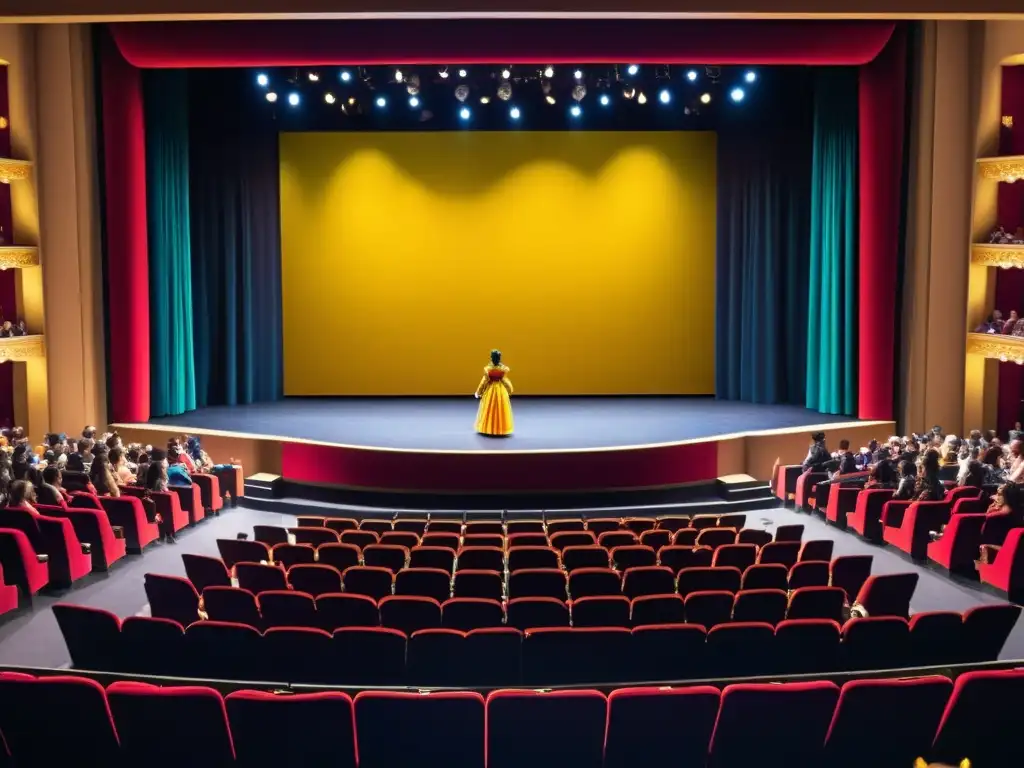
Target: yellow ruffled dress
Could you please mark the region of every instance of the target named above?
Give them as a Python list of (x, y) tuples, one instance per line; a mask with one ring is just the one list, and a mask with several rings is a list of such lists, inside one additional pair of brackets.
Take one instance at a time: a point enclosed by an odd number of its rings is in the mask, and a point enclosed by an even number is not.
[(480, 398), (480, 402), (476, 424), (476, 431), (481, 434), (491, 436), (507, 436), (513, 433), (513, 418), (510, 397), (514, 389), (508, 376), (509, 368), (504, 365), (487, 365), (475, 395)]

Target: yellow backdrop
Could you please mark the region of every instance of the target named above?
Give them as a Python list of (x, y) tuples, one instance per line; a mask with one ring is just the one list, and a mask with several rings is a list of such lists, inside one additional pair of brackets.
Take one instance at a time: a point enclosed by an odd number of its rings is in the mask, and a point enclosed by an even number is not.
[(284, 133), (280, 137), (285, 387), (286, 395), (444, 395), (473, 393), (491, 348), (501, 348), (518, 394), (711, 394), (714, 390), (716, 140), (707, 132), (468, 132)]

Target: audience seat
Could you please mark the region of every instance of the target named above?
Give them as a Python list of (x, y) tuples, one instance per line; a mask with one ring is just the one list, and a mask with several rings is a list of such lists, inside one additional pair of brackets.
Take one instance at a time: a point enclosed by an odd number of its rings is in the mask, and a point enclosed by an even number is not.
[(289, 543), (289, 538), (288, 531), (284, 526), (262, 525), (253, 525), (254, 533), (254, 540), (271, 547), (277, 544), (285, 544)]
[(522, 632), (512, 627), (496, 627), (468, 631), (464, 646), (465, 654), (462, 661), (463, 673), (468, 684), (474, 687), (491, 687), (503, 681), (514, 680), (518, 684), (521, 678), (521, 654)]
[(927, 544), (926, 552), (929, 559), (952, 572), (964, 575), (972, 575), (975, 571), (975, 561), (978, 559), (983, 527), (986, 520), (985, 514), (953, 514), (945, 528), (940, 538)]
[[(189, 659), (182, 625), (173, 620), (146, 616), (131, 616), (125, 618), (121, 626), (121, 647), (124, 655), (120, 661), (120, 668), (136, 673), (166, 676), (175, 676), (193, 672)], [(217, 670), (217, 675), (223, 675), (223, 670)]]
[[(359, 529), (347, 529), (340, 532), (339, 537), (339, 542), (351, 544), (360, 548), (361, 550), (369, 546), (379, 544), (379, 535), (374, 531)], [(424, 539), (422, 543), (427, 543)]]
[(190, 522), (189, 513), (183, 508), (178, 494), (173, 491), (160, 492), (154, 491), (144, 491), (154, 503), (157, 512), (166, 521), (171, 521), (172, 530), (176, 533), (187, 527)]
[(644, 516), (631, 516), (623, 518), (622, 523), (622, 527), (633, 532), (639, 536), (641, 534), (647, 531), (656, 529), (658, 522), (656, 518)]
[[(498, 690), (491, 693), (486, 700), (487, 738), (486, 763), (488, 768), (563, 768), (570, 765), (574, 768), (602, 768), (607, 702), (604, 694), (594, 690), (583, 690), (551, 692)], [(523, 738), (523, 734), (531, 734), (533, 738)]]
[(566, 530), (555, 533), (551, 533), (549, 524), (549, 536), (550, 546), (561, 552), (566, 546), (587, 546), (596, 544), (597, 540), (595, 536), (592, 532), (582, 530), (574, 531), (570, 531)]
[[(834, 768), (862, 768), (867, 762), (874, 766), (913, 766), (915, 759), (928, 753), (942, 714), (953, 689), (951, 681), (941, 675), (901, 680), (852, 680), (843, 685), (826, 739), (822, 764)], [(866, 745), (870, 754), (869, 759), (865, 753)], [(870, 738), (869, 746), (864, 742)]]
[(672, 535), (669, 531), (658, 529), (645, 531), (640, 536), (639, 543), (644, 546), (649, 546), (657, 550), (672, 543)]
[(916, 612), (909, 621), (910, 641), (910, 658), (915, 665), (922, 666), (952, 664), (984, 660), (969, 658), (966, 625), (960, 613), (953, 611)]
[(732, 620), (738, 622), (761, 622), (770, 624), (774, 626), (786, 618), (787, 604), (787, 596), (785, 591), (774, 589), (759, 589), (755, 590), (742, 590), (735, 595), (732, 612)]
[(261, 542), (235, 539), (217, 539), (217, 547), (225, 566), (230, 570), (239, 562), (269, 563), (273, 561), (270, 545)]
[(268, 671), (264, 664), (263, 637), (255, 626), (239, 623), (208, 620), (195, 622), (186, 628), (184, 637), (185, 659), (191, 669), (196, 670), (196, 676), (217, 679), (250, 680), (262, 680), (268, 678)]
[(839, 483), (834, 483), (829, 486), (829, 493), (825, 513), (825, 519), (841, 530), (845, 530), (848, 524), (847, 515), (855, 511), (858, 495), (862, 489), (858, 487), (845, 486)]
[(732, 592), (723, 590), (691, 591), (684, 599), (684, 610), (687, 623), (700, 625), (709, 630), (715, 625), (730, 622), (734, 596)]
[(609, 568), (581, 568), (569, 573), (568, 587), (569, 593), (575, 601), (586, 597), (622, 595), (622, 577), (619, 572)]
[(699, 532), (704, 529), (718, 527), (719, 523), (719, 514), (696, 514), (691, 517), (690, 526)]
[(476, 533), (463, 536), (462, 545), (466, 547), (495, 547), (504, 550), (505, 544), (505, 536), (502, 534), (482, 534)]
[(702, 677), (706, 669), (706, 631), (703, 626), (690, 624), (640, 626), (632, 629), (632, 652), (635, 678), (644, 681), (673, 680)]
[(775, 636), (776, 657), (779, 663), (779, 672), (787, 674), (824, 673), (840, 668), (841, 631), (839, 622), (825, 619), (788, 619), (780, 622), (776, 627)]
[(418, 630), (440, 628), (442, 623), (441, 610), (441, 603), (429, 597), (397, 596), (393, 595), (382, 598), (378, 604), (382, 626), (399, 630), (409, 636)]
[(363, 561), (366, 566), (385, 568), (394, 574), (409, 564), (410, 553), (407, 547), (381, 544), (366, 545), (362, 550)]
[(181, 510), (187, 517), (188, 525), (195, 525), (205, 517), (205, 512), (202, 500), (202, 493), (198, 485), (193, 482), (191, 485), (184, 486), (180, 485), (168, 485), (168, 493), (176, 497)]
[(677, 575), (677, 592), (685, 598), (688, 594), (695, 591), (724, 590), (735, 593), (739, 590), (741, 582), (741, 573), (738, 568), (728, 567), (698, 567), (682, 569)]
[(1024, 528), (1015, 528), (1008, 533), (1004, 542), (990, 563), (977, 563), (977, 570), (981, 581), (1006, 593), (1010, 600), (1020, 600), (1024, 593)]
[(443, 766), (447, 768), (485, 768), (485, 700), (480, 694), (469, 692), (442, 692), (422, 693), (372, 691), (359, 693), (354, 702), (359, 768), (396, 768), (400, 766)]
[(506, 534), (510, 536), (515, 534), (528, 533), (538, 533), (543, 534), (545, 531), (543, 520), (537, 520), (519, 519), (517, 520), (509, 520), (506, 524)]
[[(126, 764), (160, 768), (179, 768), (185, 764), (193, 768), (219, 768), (234, 763), (234, 752), (223, 698), (216, 690), (199, 686), (163, 687), (137, 682), (120, 681), (110, 685), (107, 690), (107, 697), (121, 747), (121, 753)], [(174, 732), (169, 732), (168, 724), (173, 724)]]
[(230, 693), (224, 699), (238, 768), (261, 768), (265, 766), (314, 766), (329, 765), (338, 768), (357, 768), (353, 703), (347, 694), (336, 691), (282, 695), (266, 691), (243, 690)]
[(759, 548), (753, 544), (727, 544), (719, 547), (714, 553), (711, 566), (730, 566), (739, 568), (742, 572), (748, 567), (755, 564)]
[(8, 584), (4, 579), (2, 564), (2, 558), (0, 558), (0, 616), (13, 611), (19, 607), (19, 603), (18, 588), (16, 584)]
[(345, 678), (337, 682), (355, 686), (378, 685), (399, 685), (404, 684), (407, 637), (401, 631), (383, 627), (348, 627), (335, 630), (334, 635), (334, 658), (340, 661), (336, 664), (339, 676)]
[[(569, 574), (580, 568), (609, 568), (611, 562), (609, 553), (605, 548), (595, 545), (587, 546), (570, 546), (563, 549), (561, 553), (561, 560), (564, 568)], [(510, 561), (513, 554), (510, 549), (509, 554)]]
[(447, 547), (431, 546), (421, 544), (421, 545), (410, 550), (410, 560), (409, 567), (414, 568), (431, 568), (453, 573), (456, 554), (455, 550)]
[(58, 603), (53, 606), (52, 610), (66, 645), (74, 667), (80, 669), (103, 671), (116, 671), (122, 669), (121, 621), (116, 615), (101, 609), (70, 604)]
[(290, 589), (264, 592), (255, 597), (264, 628), (318, 628), (319, 624), (314, 595)]
[(545, 528), (548, 536), (552, 536), (559, 533), (568, 532), (583, 532), (586, 528), (586, 524), (582, 518), (563, 518), (559, 519), (553, 519), (546, 521)]
[(401, 571), (395, 577), (394, 591), (395, 595), (418, 596), (431, 598), (441, 603), (447, 601), (451, 594), (451, 572), (433, 568), (408, 568)]
[(864, 583), (857, 595), (855, 603), (865, 610), (868, 616), (893, 616), (905, 619), (909, 617), (910, 603), (919, 579), (919, 574), (915, 572), (870, 576)]
[(613, 691), (608, 696), (604, 768), (636, 768), (640, 766), (702, 766), (705, 762), (720, 703), (720, 692), (712, 686), (694, 686), (686, 688), (624, 688)]
[(207, 586), (231, 586), (231, 576), (222, 559), (215, 557), (183, 553), (182, 558), (187, 578), (200, 594)]
[(343, 627), (375, 627), (380, 625), (380, 616), (376, 601), (365, 595), (342, 593), (322, 594), (315, 599), (316, 614), (319, 627), (330, 632)]
[(888, 502), (883, 513), (883, 540), (888, 543), (909, 554), (916, 560), (922, 560), (927, 558), (930, 531), (938, 531), (948, 522), (950, 515), (950, 504), (945, 501), (915, 501), (905, 508), (897, 502)]
[(709, 628), (707, 638), (708, 671), (704, 675), (731, 676), (741, 677), (766, 674), (771, 672), (776, 654), (774, 628), (771, 624), (762, 622), (738, 622), (722, 623)]
[(298, 564), (288, 569), (287, 576), (288, 588), (307, 593), (316, 598), (323, 594), (337, 593), (342, 591), (342, 574), (338, 569), (331, 565), (316, 563), (312, 564)]
[(793, 590), (790, 595), (786, 618), (793, 619), (827, 619), (842, 623), (845, 600), (845, 593), (841, 588), (824, 586), (809, 586)]
[(714, 552), (708, 547), (703, 547), (676, 545), (662, 547), (658, 552), (658, 565), (670, 568), (675, 576), (683, 569), (699, 567), (711, 567)]
[(658, 518), (657, 523), (657, 528), (668, 531), (672, 534), (681, 529), (690, 527), (691, 516), (685, 515), (669, 515)]
[(801, 542), (805, 527), (803, 524), (789, 524), (777, 526), (775, 534), (774, 542), (778, 543), (787, 542)]
[(341, 534), (346, 531), (350, 531), (358, 530), (358, 521), (352, 518), (343, 518), (325, 517), (323, 525), (327, 528), (335, 531)]
[[(510, 533), (507, 537), (507, 549), (510, 550), (515, 548), (527, 546), (532, 547), (545, 547), (550, 546), (548, 535), (541, 532), (526, 532), (522, 533)], [(596, 545), (596, 540), (592, 541), (588, 540), (583, 544), (587, 546)]]
[(410, 550), (419, 545), (420, 540), (420, 536), (415, 533), (406, 531), (388, 531), (381, 535), (379, 543), (385, 545), (401, 546)]
[(393, 530), (397, 532), (409, 532), (414, 533), (421, 538), (427, 530), (428, 519), (410, 518), (396, 518), (393, 523)]
[(971, 765), (980, 768), (1024, 765), (1024, 739), (1020, 738), (1020, 720), (1018, 708), (1010, 703), (1024, 700), (1024, 669), (998, 671), (983, 670), (966, 672), (957, 677), (950, 697), (942, 716), (931, 748), (927, 756), (933, 761), (957, 765), (965, 757), (970, 757)]
[(525, 569), (510, 574), (508, 580), (508, 597), (511, 599), (529, 597), (545, 597), (563, 600), (567, 598), (568, 581), (565, 573), (559, 569)]
[(759, 550), (757, 564), (781, 564), (790, 569), (797, 562), (801, 545), (799, 541), (777, 541), (765, 545)]
[(308, 527), (325, 527), (325, 523), (326, 517), (321, 516), (296, 515), (296, 526), (305, 528)]
[(732, 528), (738, 531), (743, 528), (746, 524), (747, 517), (746, 513), (728, 513), (720, 516), (717, 523), (718, 527), (725, 528)]
[(191, 583), (185, 578), (147, 573), (144, 577), (144, 586), (151, 613), (153, 617), (173, 619), (183, 626), (187, 626), (198, 619), (200, 596)]
[(432, 533), (453, 534), (457, 536), (461, 536), (463, 527), (461, 520), (445, 519), (431, 519), (428, 523), (427, 532)]
[(450, 687), (458, 687), (465, 684), (461, 661), (464, 655), (466, 632), (444, 628), (430, 628), (416, 631), (409, 636), (407, 647), (407, 682), (412, 685)]
[(823, 745), (839, 698), (839, 687), (830, 682), (809, 682), (803, 683), (729, 685), (722, 691), (721, 704), (712, 738), (707, 768), (730, 768), (759, 765), (784, 766), (822, 766)]
[(831, 562), (830, 568), (829, 585), (842, 588), (846, 594), (848, 602), (853, 602), (870, 576), (873, 559), (873, 555), (850, 555), (836, 557)]
[(745, 569), (742, 575), (741, 589), (788, 589), (788, 572), (786, 566), (779, 564), (754, 564)]
[(573, 627), (613, 627), (630, 628), (630, 600), (622, 595), (615, 596), (597, 596), (574, 598), (569, 604), (571, 619)]
[(101, 510), (79, 508), (66, 510), (37, 505), (37, 511), (50, 517), (65, 518), (69, 521), (79, 541), (91, 544), (91, 570), (106, 571), (116, 562), (127, 554), (127, 539), (117, 538), (107, 514)]
[(1002, 604), (976, 606), (964, 612), (962, 617), (965, 634), (965, 640), (970, 661), (993, 661), (997, 660), (1010, 634), (1017, 624), (1022, 610), (1020, 605)]
[(663, 624), (681, 624), (685, 623), (684, 601), (679, 594), (666, 594), (646, 595), (632, 599), (630, 606), (630, 614), (632, 626), (636, 627), (648, 625)]
[(687, 547), (691, 547), (696, 546), (696, 541), (698, 536), (701, 531), (695, 528), (690, 527), (677, 530), (673, 535), (672, 540), (672, 544), (676, 546)]
[(465, 524), (463, 530), (464, 536), (485, 534), (500, 535), (504, 534), (504, 526), (501, 520), (468, 520)]
[(40, 515), (36, 516), (24, 509), (7, 508), (0, 510), (0, 526), (5, 529), (19, 530), (25, 534), (36, 556), (44, 554), (48, 556), (48, 586), (67, 587), (90, 573), (92, 569), (91, 555), (84, 552), (70, 520)]
[(299, 683), (334, 683), (343, 681), (345, 675), (338, 669), (342, 666), (335, 657), (332, 634), (316, 627), (279, 625), (268, 627), (263, 637), (264, 665), (270, 679), (292, 681)]
[[(805, 587), (824, 587), (829, 585), (829, 577), (830, 563), (826, 561), (819, 562), (813, 561), (797, 562), (788, 572), (788, 588), (793, 590)], [(843, 596), (845, 601), (845, 590)]]
[(362, 558), (360, 549), (354, 545), (340, 542), (324, 544), (316, 548), (316, 562), (335, 567), (338, 571), (343, 572), (348, 568), (362, 564)]
[(378, 537), (382, 534), (393, 530), (393, 524), (391, 519), (369, 518), (365, 518), (359, 521), (359, 530), (371, 532), (375, 533)]
[(760, 547), (772, 541), (772, 535), (767, 531), (762, 529), (744, 528), (739, 531), (737, 538), (737, 543), (742, 544), (753, 544)]
[(478, 628), (495, 628), (504, 626), (505, 614), (504, 608), (500, 600), (456, 597), (447, 600), (442, 603), (442, 626), (446, 628), (455, 629), (468, 632)]
[[(462, 570), (477, 570), (503, 572), (505, 568), (505, 553), (499, 547), (463, 547), (457, 554), (457, 569)], [(537, 548), (529, 547), (530, 552)]]
[(577, 628), (550, 627), (526, 630), (522, 645), (522, 682), (527, 685), (565, 685), (617, 681), (629, 678), (631, 670), (627, 667), (631, 655), (630, 630), (619, 627), (591, 627)]
[[(246, 589), (231, 587), (209, 587), (204, 592), (202, 598), (204, 611), (211, 620), (245, 624), (261, 629), (263, 625), (260, 613), (260, 609), (255, 594)], [(184, 626), (188, 626), (189, 622), (173, 616), (165, 616), (178, 621)]]
[(365, 595), (378, 600), (393, 593), (394, 574), (387, 568), (368, 566), (354, 566), (345, 570), (342, 575), (344, 591), (350, 593)]
[(872, 541), (882, 542), (882, 526), (881, 519), (885, 505), (891, 502), (895, 491), (888, 489), (867, 489), (859, 491), (853, 512), (847, 516), (848, 525), (864, 537)]
[(623, 575), (622, 584), (622, 594), (631, 599), (647, 595), (661, 595), (674, 593), (675, 587), (675, 579), (671, 569), (663, 566), (643, 566), (628, 568)]
[[(279, 565), (242, 562), (235, 565), (234, 570), (237, 586), (256, 594), (266, 591), (288, 589), (288, 579), (284, 568)], [(230, 580), (227, 585), (221, 584), (212, 584), (209, 586), (230, 586)], [(199, 590), (199, 586), (192, 582), (195, 587)]]
[(507, 625), (521, 631), (538, 628), (557, 627), (568, 627), (570, 623), (570, 614), (567, 604), (563, 601), (548, 597), (511, 598), (507, 604)]
[(508, 572), (514, 572), (527, 569), (548, 568), (561, 568), (561, 561), (558, 551), (550, 547), (518, 547), (508, 552)]
[(709, 546), (713, 551), (722, 546), (733, 544), (736, 542), (737, 534), (736, 530), (732, 528), (717, 528), (706, 528), (700, 531), (696, 540), (696, 546)]
[(111, 524), (122, 527), (125, 536), (126, 550), (134, 554), (139, 554), (149, 544), (160, 537), (160, 533), (158, 523), (149, 521), (141, 499), (130, 496), (114, 497), (101, 497), (100, 502)]
[(899, 617), (881, 616), (883, 617), (852, 618), (845, 623), (842, 630), (844, 659), (847, 667), (854, 670), (879, 670), (903, 666), (908, 660), (910, 648), (910, 632), (907, 620)]
[(813, 540), (802, 543), (798, 557), (798, 563), (810, 561), (823, 562), (830, 562), (833, 555), (834, 541), (828, 539), (823, 540)]
[(27, 595), (34, 595), (49, 582), (48, 556), (37, 554), (26, 535), (20, 530), (12, 528), (4, 528), (0, 523), (0, 570), (4, 572), (5, 583), (13, 585)]
[(603, 532), (598, 535), (597, 544), (610, 550), (616, 547), (635, 545), (639, 543), (638, 535), (631, 531), (621, 530)]
[(452, 593), (454, 597), (472, 597), (499, 601), (503, 599), (503, 580), (500, 574), (492, 571), (460, 570), (455, 573)]

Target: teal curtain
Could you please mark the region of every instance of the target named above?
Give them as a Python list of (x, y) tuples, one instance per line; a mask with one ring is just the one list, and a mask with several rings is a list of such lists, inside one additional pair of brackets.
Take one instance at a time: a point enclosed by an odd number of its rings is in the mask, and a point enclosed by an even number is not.
[(810, 265), (808, 281), (808, 333), (806, 379), (806, 406), (824, 413), (851, 415), (856, 414), (857, 350), (857, 240), (858, 94), (857, 71), (852, 68), (820, 69), (815, 76), (811, 184)]
[(173, 70), (147, 70), (144, 74), (144, 114), (146, 129), (146, 181), (147, 185), (151, 348), (151, 412), (153, 416), (181, 414), (196, 407), (192, 295), (192, 268), (189, 209), (189, 138), (187, 72)]

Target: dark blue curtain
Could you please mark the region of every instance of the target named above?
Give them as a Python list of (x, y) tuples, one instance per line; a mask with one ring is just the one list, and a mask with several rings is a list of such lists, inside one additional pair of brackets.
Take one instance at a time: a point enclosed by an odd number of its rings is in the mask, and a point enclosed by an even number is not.
[(808, 302), (812, 332), (807, 349), (806, 405), (824, 413), (854, 415), (857, 410), (857, 317), (858, 209), (858, 83), (856, 70), (849, 68), (829, 68), (816, 71), (814, 93), (814, 124), (811, 192), (810, 267)]
[(718, 143), (716, 293), (716, 397), (752, 402), (804, 404), (808, 325), (807, 298), (809, 244), (812, 118), (809, 74), (802, 70), (774, 75), (781, 80), (771, 85), (780, 98), (773, 104), (759, 104), (735, 111), (719, 131)]
[(178, 414), (196, 408), (194, 365), (193, 307), (191, 298), (192, 264), (190, 249), (189, 118), (187, 107), (187, 81), (185, 72), (170, 70), (146, 70), (144, 77), (144, 113), (146, 128), (146, 159), (151, 345), (151, 412), (153, 416)]
[(190, 129), (192, 294), (195, 310), (195, 389), (197, 406), (241, 404), (278, 399), (283, 396), (278, 137), (276, 127), (253, 113), (254, 107), (246, 71), (191, 71), (188, 107), (193, 116)]

